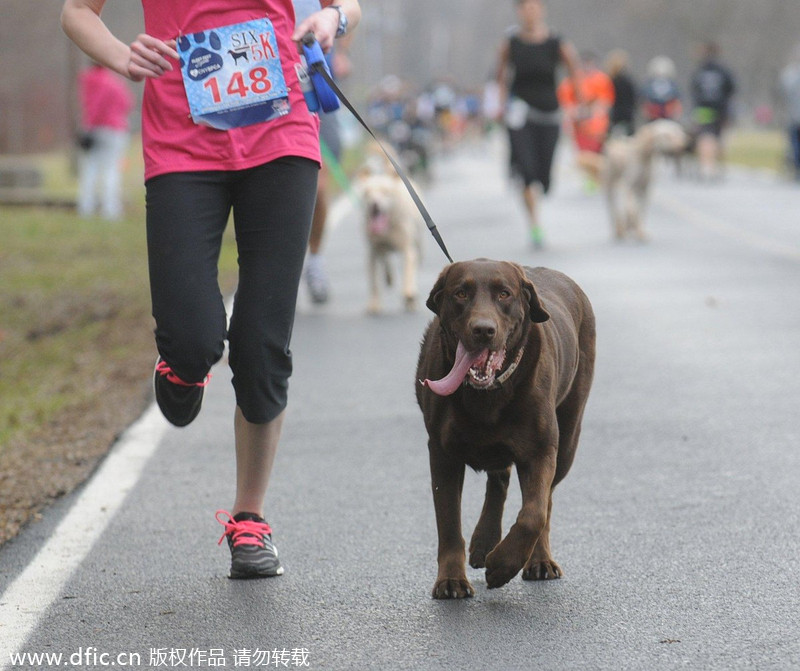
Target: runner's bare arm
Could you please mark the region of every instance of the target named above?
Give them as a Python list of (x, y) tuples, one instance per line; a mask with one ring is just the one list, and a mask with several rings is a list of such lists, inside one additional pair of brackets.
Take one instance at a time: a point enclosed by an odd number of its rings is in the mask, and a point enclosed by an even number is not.
[(294, 41), (299, 43), (305, 34), (312, 31), (323, 51), (327, 53), (333, 46), (338, 26), (338, 13), (333, 11), (326, 11), (326, 8), (334, 4), (340, 6), (347, 18), (348, 26), (348, 34), (354, 30), (361, 18), (361, 8), (358, 0), (322, 0), (321, 4), (323, 9), (310, 15), (297, 26), (292, 37)]
[(102, 20), (101, 15), (106, 0), (65, 0), (61, 16), (61, 24), (64, 31), (73, 42), (92, 59), (106, 66), (131, 80), (140, 81), (147, 77), (157, 77), (174, 68), (168, 58), (178, 59), (174, 40), (163, 41), (146, 34), (140, 35), (131, 45), (127, 45), (113, 35)]
[(497, 67), (495, 77), (498, 88), (499, 105), (498, 110), (499, 117), (502, 118), (503, 112), (507, 104), (509, 93), (510, 57), (510, 44), (508, 40), (504, 40), (499, 51)]
[(575, 47), (569, 42), (562, 42), (560, 48), (561, 59), (567, 69), (569, 78), (572, 80), (573, 87), (577, 103), (580, 107), (584, 104), (581, 81), (581, 71), (579, 63), (579, 58)]

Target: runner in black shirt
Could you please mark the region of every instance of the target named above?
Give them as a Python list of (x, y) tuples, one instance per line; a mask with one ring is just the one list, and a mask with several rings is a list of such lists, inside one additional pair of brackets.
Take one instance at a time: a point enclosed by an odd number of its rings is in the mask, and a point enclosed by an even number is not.
[(547, 193), (550, 188), (552, 161), (559, 135), (561, 118), (556, 91), (557, 69), (563, 62), (572, 77), (577, 70), (577, 60), (573, 47), (551, 33), (545, 21), (546, 9), (543, 0), (517, 0), (519, 27), (502, 45), (497, 76), (501, 101), (505, 109), (505, 119), (509, 132), (511, 170), (523, 185), (523, 197), (528, 216), (531, 241), (536, 248), (543, 244), (537, 205), (540, 193)]
[(633, 135), (635, 128), (635, 117), (637, 101), (636, 86), (628, 68), (628, 55), (624, 50), (618, 49), (611, 52), (606, 59), (606, 71), (613, 83), (615, 95), (614, 103), (610, 113), (610, 135)]
[(719, 62), (719, 47), (713, 43), (709, 43), (704, 46), (702, 59), (691, 80), (691, 93), (693, 105), (692, 117), (696, 127), (698, 159), (700, 164), (701, 175), (705, 178), (712, 179), (719, 177), (719, 166), (722, 155), (721, 134), (729, 120), (731, 99), (735, 91), (735, 80), (729, 69)]

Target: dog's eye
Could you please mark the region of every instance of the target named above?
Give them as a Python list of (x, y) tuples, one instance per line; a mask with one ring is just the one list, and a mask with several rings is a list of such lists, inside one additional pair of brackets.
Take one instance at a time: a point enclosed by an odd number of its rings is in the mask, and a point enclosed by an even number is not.
[(463, 300), (467, 299), (468, 297), (467, 291), (464, 289), (460, 289), (456, 291), (454, 295), (456, 299)]
[(511, 296), (511, 292), (507, 290), (502, 290), (498, 292), (498, 298), (502, 300), (506, 300), (510, 298)]

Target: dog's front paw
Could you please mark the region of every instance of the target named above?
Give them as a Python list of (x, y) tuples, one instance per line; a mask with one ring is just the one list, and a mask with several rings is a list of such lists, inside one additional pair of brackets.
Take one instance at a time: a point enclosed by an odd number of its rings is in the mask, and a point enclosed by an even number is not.
[(487, 585), (490, 589), (501, 587), (510, 581), (519, 572), (522, 567), (515, 562), (509, 561), (504, 554), (494, 550), (486, 557), (486, 569), (485, 573)]
[(550, 559), (548, 560), (535, 562), (528, 565), (524, 568), (522, 576), (523, 580), (549, 580), (561, 578), (564, 574), (560, 566), (554, 560)]
[(465, 578), (445, 578), (437, 580), (432, 591), (432, 597), (435, 599), (460, 599), (474, 596), (474, 590), (469, 581)]

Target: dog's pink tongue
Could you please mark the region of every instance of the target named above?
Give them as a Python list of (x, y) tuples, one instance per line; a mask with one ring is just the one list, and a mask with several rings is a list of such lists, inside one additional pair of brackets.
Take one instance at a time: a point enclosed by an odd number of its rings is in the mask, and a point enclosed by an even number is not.
[(454, 365), (449, 373), (443, 378), (439, 380), (424, 380), (423, 384), (431, 389), (434, 393), (444, 396), (453, 394), (459, 387), (463, 383), (464, 379), (474, 362), (486, 356), (486, 350), (476, 353), (469, 353), (459, 340), (457, 348)]
[(370, 216), (368, 227), (369, 232), (375, 235), (383, 235), (389, 230), (389, 218), (387, 213), (378, 213)]

